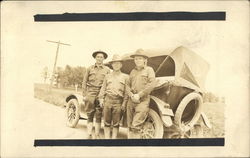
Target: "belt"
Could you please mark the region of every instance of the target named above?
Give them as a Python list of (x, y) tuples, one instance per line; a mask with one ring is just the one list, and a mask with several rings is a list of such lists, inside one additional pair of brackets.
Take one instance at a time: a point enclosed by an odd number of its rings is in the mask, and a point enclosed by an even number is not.
[(138, 93), (136, 90), (132, 89), (131, 88), (131, 92), (135, 94)]
[(87, 86), (87, 92), (98, 92), (99, 94), (99, 92), (101, 88), (101, 87)]
[(115, 96), (107, 95), (105, 97), (105, 102), (117, 104), (121, 104), (123, 102), (123, 98)]

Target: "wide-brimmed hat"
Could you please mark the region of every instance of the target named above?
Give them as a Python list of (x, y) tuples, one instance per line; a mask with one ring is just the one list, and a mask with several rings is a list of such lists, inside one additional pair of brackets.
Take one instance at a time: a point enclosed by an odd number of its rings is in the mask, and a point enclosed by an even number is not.
[(130, 56), (132, 58), (134, 58), (136, 56), (141, 56), (147, 59), (148, 58), (149, 58), (145, 53), (143, 49), (138, 49), (135, 53)]
[(122, 62), (122, 58), (117, 54), (114, 54), (112, 60), (108, 63), (117, 62)]
[(96, 55), (100, 53), (103, 54), (105, 59), (108, 57), (107, 53), (106, 53), (102, 51), (95, 51), (92, 55), (95, 59)]

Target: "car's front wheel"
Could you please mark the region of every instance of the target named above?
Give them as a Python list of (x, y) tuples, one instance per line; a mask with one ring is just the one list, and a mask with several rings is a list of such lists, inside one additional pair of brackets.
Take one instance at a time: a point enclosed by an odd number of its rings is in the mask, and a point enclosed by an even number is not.
[(67, 126), (74, 128), (77, 124), (80, 118), (80, 113), (78, 101), (75, 99), (70, 99), (67, 104), (66, 109), (66, 122)]
[(164, 130), (163, 123), (160, 117), (154, 110), (150, 109), (148, 114), (147, 118), (143, 124), (141, 134), (141, 138), (144, 139), (148, 139), (163, 138)]

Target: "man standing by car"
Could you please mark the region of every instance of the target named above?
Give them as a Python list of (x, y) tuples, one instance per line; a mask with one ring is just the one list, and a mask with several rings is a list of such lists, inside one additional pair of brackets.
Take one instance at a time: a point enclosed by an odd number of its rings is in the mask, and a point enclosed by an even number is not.
[(142, 125), (146, 119), (149, 111), (150, 94), (154, 87), (155, 81), (155, 73), (153, 69), (151, 67), (147, 66), (147, 61), (148, 57), (142, 49), (138, 49), (135, 54), (131, 55), (130, 57), (134, 58), (134, 61), (136, 66), (131, 72), (129, 77), (129, 81), (128, 86), (131, 88), (127, 88), (127, 93), (129, 96), (129, 98), (127, 106), (127, 117), (129, 132), (128, 138), (141, 138), (141, 134), (140, 133), (142, 129)]
[(111, 130), (111, 126), (113, 126), (112, 133), (112, 139), (116, 139), (119, 129), (119, 125), (121, 118), (121, 114), (123, 110), (124, 110), (127, 103), (128, 98), (125, 92), (127, 92), (125, 90), (128, 80), (128, 75), (125, 74), (121, 72), (122, 62), (122, 58), (118, 55), (114, 55), (112, 61), (109, 63), (112, 65), (113, 71), (112, 73), (108, 74), (105, 78), (101, 89), (98, 97), (101, 105), (103, 104), (104, 108), (103, 110), (104, 122), (104, 129), (105, 139), (110, 139)]
[(101, 126), (102, 109), (101, 108), (97, 108), (95, 104), (95, 100), (96, 100), (104, 80), (105, 76), (109, 73), (110, 73), (110, 69), (106, 66), (103, 65), (103, 62), (108, 56), (105, 52), (101, 51), (96, 51), (91, 55), (95, 58), (96, 62), (96, 63), (88, 68), (87, 68), (86, 72), (84, 76), (82, 87), (83, 87), (83, 95), (85, 99), (87, 118), (88, 116), (87, 131), (88, 135), (88, 139), (91, 139), (92, 137), (93, 120), (95, 115), (96, 122), (95, 125), (95, 138), (98, 139), (100, 138), (99, 134)]

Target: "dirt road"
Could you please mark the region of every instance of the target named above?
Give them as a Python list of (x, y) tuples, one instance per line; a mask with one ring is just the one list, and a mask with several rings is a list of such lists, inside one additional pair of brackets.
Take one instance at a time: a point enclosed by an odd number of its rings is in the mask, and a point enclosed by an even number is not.
[[(33, 154), (42, 156), (44, 153), (37, 151), (42, 151), (34, 147), (34, 140), (37, 139), (83, 139), (87, 138), (86, 127), (86, 120), (80, 120), (76, 128), (70, 128), (66, 126), (64, 119), (65, 113), (65, 109), (33, 98), (31, 100), (21, 103), (17, 107), (15, 104), (15, 108), (9, 108), (13, 105), (6, 106), (7, 109), (1, 109), (8, 111), (3, 117), (7, 120), (3, 121), (2, 127), (1, 143), (5, 145), (2, 147), (3, 155), (14, 156), (19, 155), (28, 156), (35, 155)], [(126, 139), (126, 129), (121, 127), (118, 137), (121, 139)], [(101, 131), (101, 138), (104, 138), (103, 129)], [(10, 117), (14, 115), (16, 117)]]
[[(32, 108), (29, 112), (37, 114), (35, 119), (37, 123), (35, 123), (36, 127), (32, 127), (37, 129), (36, 136), (37, 138), (42, 139), (40, 138), (59, 139), (87, 139), (86, 120), (80, 120), (75, 128), (71, 128), (66, 126), (65, 115), (65, 108), (55, 106), (39, 100), (35, 99), (36, 107), (37, 108)], [(126, 139), (126, 129), (122, 128), (121, 128), (118, 138), (122, 139)], [(101, 138), (104, 138), (103, 128), (101, 131)]]

